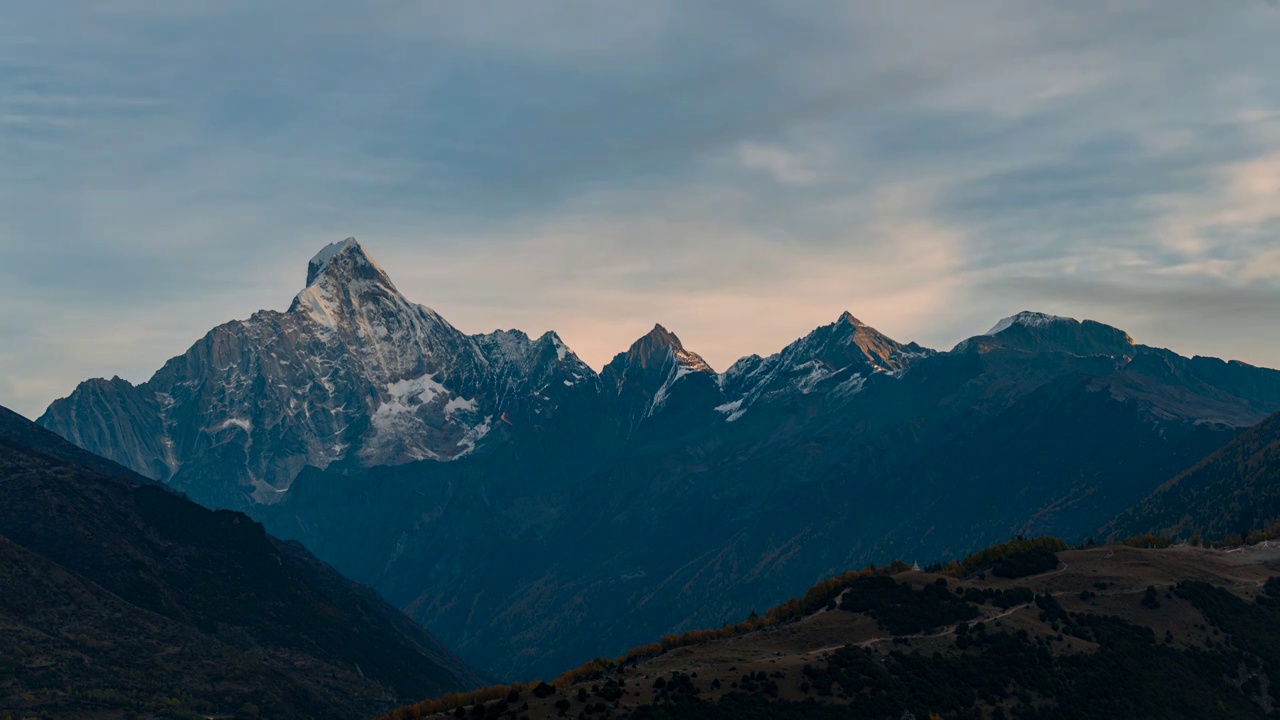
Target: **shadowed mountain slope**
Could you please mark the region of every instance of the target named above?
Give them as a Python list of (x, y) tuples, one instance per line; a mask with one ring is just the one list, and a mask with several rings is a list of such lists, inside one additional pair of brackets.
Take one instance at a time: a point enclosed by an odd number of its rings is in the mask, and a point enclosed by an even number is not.
[(1280, 414), (1276, 414), (1245, 432), (1229, 444), (1163, 485), (1141, 503), (1127, 511), (1102, 530), (1105, 536), (1119, 535), (1158, 534), (1184, 538), (1201, 534), (1205, 539), (1219, 540), (1232, 535), (1247, 536), (1252, 532), (1270, 529), (1280, 523)]
[(207, 510), (162, 488), (133, 481), (129, 472), (98, 460), (95, 470), (62, 458), (83, 460), (82, 451), (0, 407), (0, 576), (5, 577), (0, 610), (5, 670), (0, 676), (0, 710), (38, 713), (41, 717), (128, 716), (147, 710), (177, 717), (199, 713), (235, 713), (251, 705), (268, 717), (360, 718), (413, 694), (465, 689), (482, 679), (427, 634), (369, 590), (346, 580), (295, 544), (276, 541), (260, 525), (238, 512)]

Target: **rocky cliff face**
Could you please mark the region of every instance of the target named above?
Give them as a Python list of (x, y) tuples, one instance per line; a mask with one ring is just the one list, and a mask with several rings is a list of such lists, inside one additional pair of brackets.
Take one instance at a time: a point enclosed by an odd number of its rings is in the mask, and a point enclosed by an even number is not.
[(509, 412), (535, 412), (578, 383), (595, 384), (596, 376), (551, 333), (533, 342), (517, 330), (469, 337), (428, 308), (409, 302), (353, 238), (324, 248), (308, 265), (307, 284), (286, 312), (265, 311), (216, 327), (184, 354), (167, 362), (148, 382), (135, 387), (120, 379), (88, 381), (49, 408), (39, 423), (84, 447), (213, 504), (235, 507), (277, 501), (303, 467), (391, 465), (425, 459), (452, 461), (477, 451)]

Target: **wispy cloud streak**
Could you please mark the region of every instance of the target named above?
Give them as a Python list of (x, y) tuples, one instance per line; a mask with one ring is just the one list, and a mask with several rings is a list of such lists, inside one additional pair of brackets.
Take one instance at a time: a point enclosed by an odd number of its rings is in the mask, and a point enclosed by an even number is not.
[(412, 298), (431, 305), (467, 330), (554, 328), (596, 366), (659, 320), (721, 368), (745, 352), (769, 352), (846, 309), (897, 337), (945, 347), (1012, 311), (1033, 308), (1119, 323), (1142, 341), (1280, 366), (1280, 88), (1280, 12), (1265, 2), (1148, 1), (750, 0), (551, 0), (308, 2), (82, 0), (54, 3), (19, 0), (0, 19), (0, 347), (0, 402), (33, 415), (84, 377), (117, 373), (138, 381), (217, 322), (287, 303), (314, 248), (345, 235), (361, 236)]

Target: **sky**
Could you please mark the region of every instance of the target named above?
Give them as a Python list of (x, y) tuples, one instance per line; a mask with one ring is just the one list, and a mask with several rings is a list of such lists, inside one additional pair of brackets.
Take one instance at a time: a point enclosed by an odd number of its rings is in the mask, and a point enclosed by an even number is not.
[(894, 338), (945, 349), (1024, 308), (1110, 323), (1151, 345), (1280, 368), (1280, 8), (1263, 0), (644, 0), (272, 0), (8, 0), (0, 17), (0, 403), (33, 418), (82, 379), (118, 375), (138, 383), (217, 324), (266, 308), (285, 309), (305, 281), (307, 259), (327, 243), (356, 235), (409, 298), (434, 308), (465, 332), (556, 330), (583, 359), (598, 368), (659, 321), (720, 370), (742, 355), (771, 353), (846, 310)]

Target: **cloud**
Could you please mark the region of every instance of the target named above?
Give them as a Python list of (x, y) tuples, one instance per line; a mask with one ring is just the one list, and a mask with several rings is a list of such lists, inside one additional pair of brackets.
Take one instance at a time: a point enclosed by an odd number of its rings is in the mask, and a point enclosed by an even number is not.
[(810, 184), (817, 179), (817, 173), (806, 160), (794, 153), (777, 147), (751, 142), (740, 144), (738, 151), (741, 162), (747, 168), (766, 171), (779, 183), (798, 185)]
[(82, 0), (64, 3), (17, 3), (0, 28), (0, 399), (31, 415), (86, 376), (118, 374), (139, 381), (217, 322), (287, 305), (315, 248), (352, 234), (361, 238), (412, 298), (431, 305), (464, 329), (555, 329), (597, 366), (660, 320), (721, 368), (746, 352), (770, 353), (845, 309), (899, 338), (944, 348), (1023, 307), (1094, 316), (1171, 347), (1280, 366), (1280, 329), (1265, 309), (1277, 286), (1277, 184), (1280, 180), (1279, 12), (1263, 3), (946, 0), (758, 0), (631, 3), (611, 0), (441, 2), (421, 0), (306, 2)]
[[(517, 235), (480, 238), (467, 246), (426, 248), (407, 239), (381, 238), (365, 242), (410, 298), (448, 297), (451, 303), (430, 303), (464, 331), (480, 332), (515, 326), (532, 333), (554, 328), (590, 365), (601, 366), (660, 321), (721, 370), (746, 353), (772, 353), (818, 325), (830, 323), (846, 308), (875, 321), (884, 331), (910, 333), (926, 323), (946, 322), (956, 284), (945, 279), (959, 268), (963, 237), (926, 219), (931, 201), (928, 187), (888, 186), (869, 196), (848, 198), (814, 211), (836, 236), (818, 251), (784, 232), (718, 218), (715, 209), (726, 208), (727, 198), (702, 196), (666, 198), (661, 215), (590, 215), (589, 206), (542, 224), (522, 227)], [(512, 302), (513, 289), (537, 298), (537, 302)], [(840, 229), (856, 217), (861, 219), (857, 230)]]
[(1280, 152), (1226, 164), (1214, 173), (1217, 183), (1200, 194), (1181, 194), (1162, 197), (1158, 201), (1163, 211), (1163, 235), (1169, 248), (1184, 257), (1184, 262), (1169, 269), (1178, 272), (1202, 272), (1212, 275), (1280, 279), (1280, 275), (1272, 274), (1269, 263), (1258, 264), (1253, 253), (1280, 239)]

